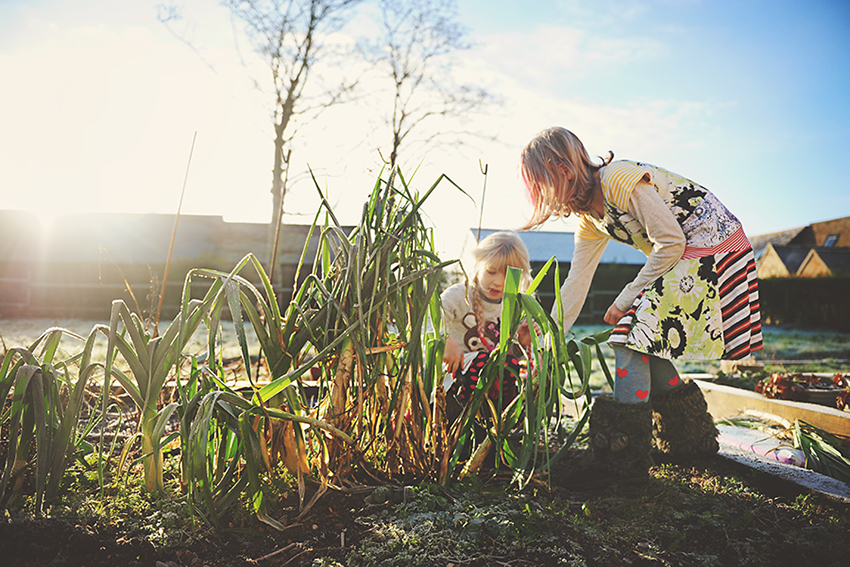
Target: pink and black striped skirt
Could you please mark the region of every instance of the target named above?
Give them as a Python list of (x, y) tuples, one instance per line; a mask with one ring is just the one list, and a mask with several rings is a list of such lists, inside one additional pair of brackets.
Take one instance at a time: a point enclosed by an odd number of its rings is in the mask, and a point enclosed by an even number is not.
[(741, 231), (718, 246), (711, 248), (687, 248), (682, 258), (673, 268), (646, 287), (614, 329), (608, 342), (622, 345), (637, 351), (669, 359), (702, 360), (739, 360), (762, 348), (758, 287), (754, 254), (745, 235)]

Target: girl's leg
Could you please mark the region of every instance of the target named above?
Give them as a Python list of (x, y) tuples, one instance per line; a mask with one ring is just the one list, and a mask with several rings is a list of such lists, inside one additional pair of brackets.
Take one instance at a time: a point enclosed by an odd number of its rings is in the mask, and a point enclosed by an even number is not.
[(655, 396), (681, 386), (682, 382), (674, 365), (670, 360), (648, 355), (651, 378), (651, 387), (653, 396)]
[(456, 396), (462, 406), (469, 402), (477, 385), (481, 371), (486, 362), (488, 357), (487, 353), (480, 352), (470, 364), (466, 371), (459, 367), (455, 374), (455, 381), (448, 392)]
[(655, 448), (665, 458), (673, 460), (699, 455), (710, 455), (718, 451), (717, 432), (712, 416), (708, 413), (705, 399), (698, 385), (691, 381), (686, 382), (681, 379), (672, 363), (668, 360), (650, 356), (650, 361), (654, 430), (653, 435)]
[(590, 458), (573, 460), (562, 474), (553, 476), (553, 482), (575, 489), (582, 489), (614, 483), (628, 484), (646, 481), (653, 462), (651, 455), (652, 445), (652, 408), (648, 402), (650, 390), (650, 372), (649, 359), (637, 352), (618, 345), (612, 345), (615, 353), (616, 377), (613, 396), (604, 394), (595, 397), (590, 412), (588, 430)]
[(613, 346), (615, 357), (615, 376), (614, 397), (616, 401), (623, 403), (640, 403), (649, 401), (650, 388), (652, 384), (651, 377), (650, 356), (640, 353), (623, 346), (615, 344)]

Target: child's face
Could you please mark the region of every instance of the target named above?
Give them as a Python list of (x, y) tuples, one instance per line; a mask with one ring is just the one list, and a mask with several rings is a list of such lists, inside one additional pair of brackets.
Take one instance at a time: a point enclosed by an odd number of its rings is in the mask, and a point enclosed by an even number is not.
[(506, 268), (497, 269), (492, 267), (487, 267), (482, 269), (479, 275), (479, 285), (482, 293), (490, 300), (501, 300), (504, 292), (504, 285), (506, 277)]

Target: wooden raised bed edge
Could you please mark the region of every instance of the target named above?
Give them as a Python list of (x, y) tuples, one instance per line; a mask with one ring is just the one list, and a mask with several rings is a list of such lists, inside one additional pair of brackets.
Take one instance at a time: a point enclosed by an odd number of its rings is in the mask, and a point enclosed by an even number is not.
[(818, 404), (767, 398), (761, 394), (744, 389), (718, 384), (691, 376), (701, 389), (708, 404), (708, 409), (714, 419), (733, 418), (739, 416), (748, 409), (775, 415), (792, 422), (798, 419), (836, 435), (850, 436), (850, 412), (844, 411)]

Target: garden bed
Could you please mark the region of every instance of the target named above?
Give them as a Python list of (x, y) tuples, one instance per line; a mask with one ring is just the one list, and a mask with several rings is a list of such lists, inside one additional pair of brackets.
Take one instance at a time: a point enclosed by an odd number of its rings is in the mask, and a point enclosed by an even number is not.
[(809, 423), (837, 435), (850, 436), (850, 412), (825, 405), (801, 401), (795, 401), (770, 398), (760, 393), (746, 389), (717, 383), (704, 379), (695, 379), (704, 394), (709, 407), (709, 411), (715, 419), (733, 418), (738, 417), (748, 409), (778, 416), (792, 422), (796, 419)]
[[(510, 488), (507, 476), (483, 476), (442, 489), (428, 484), (392, 491), (389, 498), (367, 500), (372, 490), (361, 486), (326, 492), (304, 518), (296, 520), (299, 503), (296, 489), (269, 493), (269, 514), (284, 523), (281, 532), (260, 523), (246, 506), (232, 510), (217, 533), (187, 512), (173, 464), (166, 479), (174, 498), (147, 497), (137, 476), (108, 484), (102, 497), (89, 479), (87, 488), (74, 483), (46, 511), (47, 518), (35, 519), (30, 516), (31, 502), (11, 507), (0, 524), (0, 557), (14, 565), (201, 567), (256, 565), (402, 565), (409, 567), (420, 565), (714, 565), (842, 564), (850, 550), (845, 535), (850, 525), (849, 505), (772, 475), (718, 456), (686, 463), (653, 466), (647, 486), (613, 487), (593, 491), (549, 490), (545, 476), (537, 475), (522, 493)], [(92, 472), (73, 468), (67, 473), (83, 482)], [(318, 487), (308, 484), (307, 501)]]
[[(151, 504), (143, 523), (115, 515), (107, 521), (92, 518), (6, 519), (0, 522), (0, 555), (7, 564), (23, 567), (52, 565), (97, 567), (130, 566), (184, 567), (301, 566), (402, 566), (585, 565), (695, 566), (712, 565), (842, 565), (850, 549), (846, 534), (850, 526), (850, 507), (717, 456), (684, 464), (663, 464), (652, 468), (649, 483), (635, 487), (614, 487), (590, 491), (550, 490), (540, 481), (521, 494), (502, 491), (508, 480), (497, 476), (485, 484), (469, 482), (444, 491), (429, 485), (394, 491), (383, 504), (367, 504), (369, 492), (337, 491), (325, 493), (306, 520), (290, 524), (281, 532), (264, 528), (250, 517), (232, 518), (230, 527), (219, 533), (168, 523), (168, 513)], [(277, 503), (278, 512), (294, 504), (294, 494)], [(154, 534), (167, 529), (170, 544)], [(126, 504), (116, 499), (116, 510)]]

